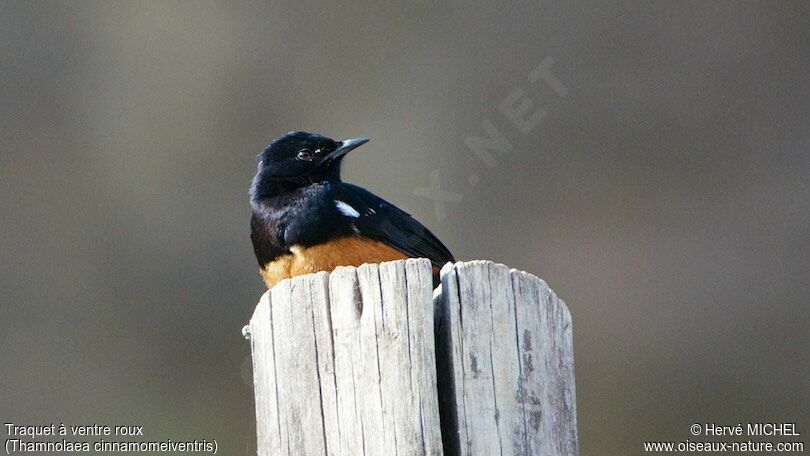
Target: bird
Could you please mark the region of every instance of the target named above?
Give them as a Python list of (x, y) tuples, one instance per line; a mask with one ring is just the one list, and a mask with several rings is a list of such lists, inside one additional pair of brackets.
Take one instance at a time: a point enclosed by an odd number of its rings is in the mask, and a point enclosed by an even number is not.
[(438, 272), (445, 263), (455, 261), (449, 250), (432, 232), (406, 212), (362, 187), (341, 181), (341, 162), (346, 154), (369, 141), (363, 137), (337, 141), (315, 133), (294, 130), (276, 139), (259, 154), (257, 171), (251, 182), (249, 193), (252, 212), (251, 221), (251, 239), (261, 276), (269, 289), (286, 278), (323, 271), (331, 271), (340, 266), (352, 266), (411, 258), (426, 258), (431, 260), (434, 284), (438, 284)]

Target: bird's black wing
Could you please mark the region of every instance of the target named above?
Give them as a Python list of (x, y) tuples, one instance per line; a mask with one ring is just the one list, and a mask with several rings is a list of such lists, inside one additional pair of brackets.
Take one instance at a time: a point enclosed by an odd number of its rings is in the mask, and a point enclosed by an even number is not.
[(423, 225), (401, 209), (362, 188), (346, 183), (339, 183), (334, 190), (334, 196), (338, 210), (351, 221), (359, 234), (384, 243), (393, 247), (411, 257), (418, 258), (428, 258), (436, 266), (440, 268), (446, 263), (455, 261), (452, 255), (445, 245)]

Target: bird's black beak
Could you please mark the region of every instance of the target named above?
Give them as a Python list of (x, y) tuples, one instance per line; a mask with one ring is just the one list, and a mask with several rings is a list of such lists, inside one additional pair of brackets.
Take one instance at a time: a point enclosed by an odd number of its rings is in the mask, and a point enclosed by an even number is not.
[(322, 162), (324, 163), (331, 162), (340, 158), (350, 151), (368, 142), (370, 138), (361, 137), (349, 139), (339, 142), (339, 147), (324, 157)]

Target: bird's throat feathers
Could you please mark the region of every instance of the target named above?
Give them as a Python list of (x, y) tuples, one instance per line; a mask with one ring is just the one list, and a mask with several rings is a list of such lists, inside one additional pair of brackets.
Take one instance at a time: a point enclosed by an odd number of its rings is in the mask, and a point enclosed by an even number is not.
[(250, 189), (250, 197), (252, 202), (267, 198), (280, 197), (286, 194), (293, 194), (301, 190), (319, 183), (336, 182), (340, 182), (340, 164), (339, 161), (324, 170), (325, 175), (308, 175), (281, 177), (268, 175), (262, 170), (257, 173), (253, 179)]

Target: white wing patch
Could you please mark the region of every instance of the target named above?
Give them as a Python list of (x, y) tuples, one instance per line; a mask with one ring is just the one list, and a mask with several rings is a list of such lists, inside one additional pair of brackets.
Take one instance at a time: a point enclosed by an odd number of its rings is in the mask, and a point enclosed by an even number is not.
[(357, 218), (361, 215), (357, 210), (345, 202), (344, 201), (336, 200), (335, 202), (337, 210), (347, 217)]

